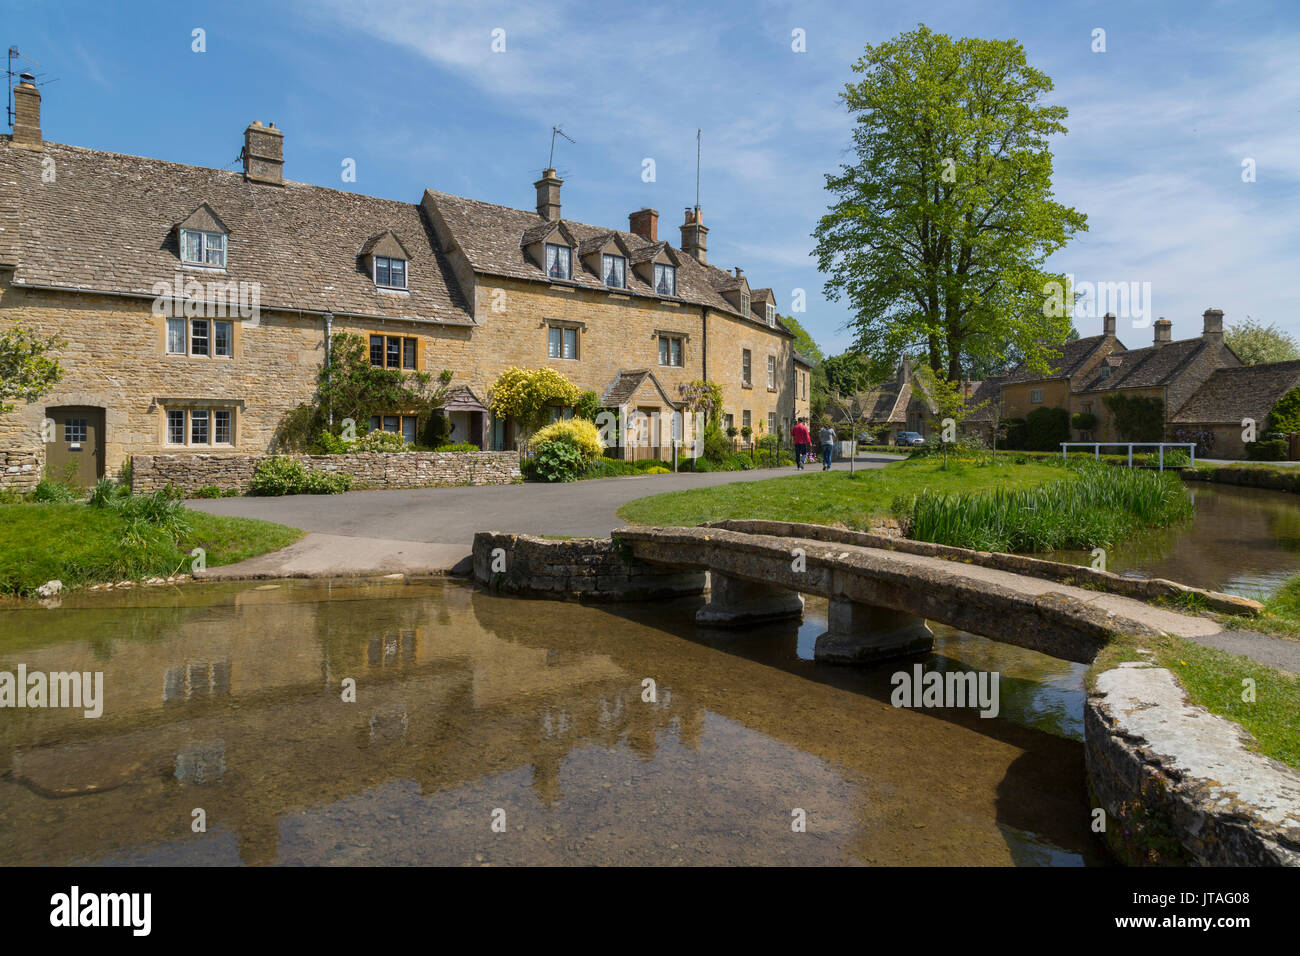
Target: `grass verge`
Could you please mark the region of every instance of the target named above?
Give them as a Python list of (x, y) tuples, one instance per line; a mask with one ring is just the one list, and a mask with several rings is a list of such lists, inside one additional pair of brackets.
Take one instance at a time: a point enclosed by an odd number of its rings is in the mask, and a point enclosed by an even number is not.
[[(1295, 719), (1300, 710), (1300, 676), (1275, 669), (1243, 657), (1170, 636), (1133, 638), (1127, 636), (1115, 640), (1098, 655), (1088, 673), (1087, 684), (1090, 690), (1095, 686), (1096, 676), (1124, 661), (1145, 660), (1137, 649), (1144, 648), (1152, 652), (1156, 664), (1175, 674), (1191, 702), (1242, 726), (1256, 739), (1254, 750), (1300, 770), (1300, 722)], [(1245, 679), (1254, 681), (1254, 701), (1243, 701)]]
[(67, 588), (99, 583), (167, 576), (189, 571), (189, 553), (195, 546), (205, 549), (207, 566), (228, 564), (287, 546), (303, 535), (301, 530), (259, 520), (186, 512), (187, 529), (175, 535), (167, 532), (132, 536), (130, 519), (114, 508), (95, 508), (82, 503), (26, 503), (0, 505), (0, 593), (30, 594), (47, 581), (57, 579)]
[(890, 515), (895, 499), (919, 494), (927, 488), (942, 492), (956, 492), (988, 487), (1029, 488), (1063, 476), (1061, 466), (1041, 463), (1017, 464), (952, 460), (945, 471), (940, 460), (925, 459), (892, 463), (882, 468), (864, 469), (851, 476), (847, 471), (810, 471), (804, 474), (654, 495), (629, 502), (618, 510), (618, 516), (632, 524), (690, 526), (706, 521), (750, 518), (837, 525), (861, 530), (869, 527), (873, 518)]

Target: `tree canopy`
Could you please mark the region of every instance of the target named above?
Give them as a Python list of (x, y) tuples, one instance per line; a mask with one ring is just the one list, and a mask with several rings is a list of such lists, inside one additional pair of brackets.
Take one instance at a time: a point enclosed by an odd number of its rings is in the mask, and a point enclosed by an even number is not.
[(1265, 325), (1249, 317), (1244, 321), (1231, 325), (1225, 330), (1224, 339), (1226, 343), (1246, 365), (1251, 365), (1294, 360), (1300, 357), (1300, 350), (1294, 338), (1271, 323)]
[(0, 414), (9, 413), (15, 406), (14, 399), (27, 403), (33, 402), (52, 388), (62, 378), (62, 370), (57, 361), (49, 357), (49, 353), (56, 351), (66, 344), (55, 336), (44, 337), (20, 328), (13, 328), (0, 332)]
[(1053, 89), (1049, 76), (1027, 64), (1023, 47), (1013, 40), (955, 39), (923, 26), (866, 50), (852, 68), (862, 79), (847, 85), (841, 97), (856, 122), (853, 134), (856, 162), (826, 176), (826, 187), (835, 200), (814, 231), (819, 269), (828, 275), (826, 295), (850, 302), (858, 349), (870, 356), (874, 365), (894, 368), (903, 353), (922, 348), (930, 368), (954, 381), (962, 377), (962, 362), (1022, 356), (1032, 367), (1046, 369), (1045, 343), (1060, 343), (1071, 326), (1068, 311), (1047, 307), (1048, 282), (1066, 283), (1064, 276), (1045, 271), (1044, 260), (1086, 226), (1086, 216), (1053, 200), (1050, 136), (1065, 134), (1066, 107), (1040, 102)]

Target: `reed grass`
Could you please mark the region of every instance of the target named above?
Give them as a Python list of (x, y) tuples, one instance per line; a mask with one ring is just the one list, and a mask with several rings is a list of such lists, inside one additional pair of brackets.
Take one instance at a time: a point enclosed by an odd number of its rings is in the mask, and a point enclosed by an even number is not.
[(1190, 517), (1194, 507), (1177, 476), (1142, 470), (1118, 469), (1089, 462), (1070, 467), (1070, 477), (1030, 488), (947, 494), (926, 491), (894, 504), (912, 539), (985, 551), (1042, 553), (1062, 549), (1110, 548), (1142, 529), (1165, 526)]

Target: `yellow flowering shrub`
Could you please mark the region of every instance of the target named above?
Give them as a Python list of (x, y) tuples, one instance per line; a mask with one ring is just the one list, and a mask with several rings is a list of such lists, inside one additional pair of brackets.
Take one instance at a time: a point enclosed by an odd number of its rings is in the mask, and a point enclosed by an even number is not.
[(585, 459), (592, 460), (600, 457), (604, 450), (599, 431), (593, 423), (585, 419), (574, 418), (555, 422), (540, 429), (532, 437), (533, 448), (539, 449), (544, 445), (557, 440), (565, 441), (576, 447)]
[(549, 368), (527, 369), (512, 367), (503, 371), (489, 391), (489, 407), (496, 416), (514, 418), (526, 430), (534, 428), (544, 422), (550, 406), (575, 406), (581, 398), (581, 390), (558, 371)]

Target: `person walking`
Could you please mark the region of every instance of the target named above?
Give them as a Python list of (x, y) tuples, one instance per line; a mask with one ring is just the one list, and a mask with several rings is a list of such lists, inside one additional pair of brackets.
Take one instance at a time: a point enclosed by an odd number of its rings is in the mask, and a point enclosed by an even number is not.
[(795, 447), (795, 459), (798, 470), (804, 470), (804, 462), (810, 451), (811, 445), (811, 436), (804, 419), (800, 418), (792, 428), (792, 437)]
[(836, 434), (835, 430), (827, 423), (820, 431), (819, 435), (821, 446), (823, 465), (823, 470), (829, 470), (832, 464)]

